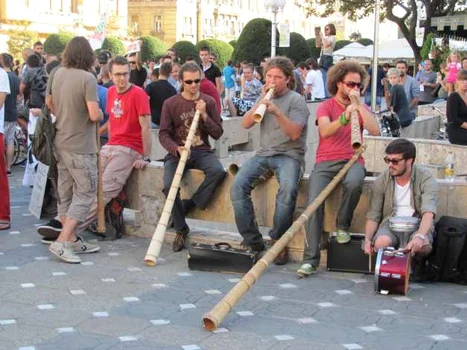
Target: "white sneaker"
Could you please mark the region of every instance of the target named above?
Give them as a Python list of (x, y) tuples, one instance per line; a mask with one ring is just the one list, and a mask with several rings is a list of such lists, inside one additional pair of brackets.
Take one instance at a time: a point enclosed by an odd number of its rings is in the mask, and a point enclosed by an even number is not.
[(72, 263), (77, 264), (81, 263), (81, 260), (75, 253), (71, 242), (58, 242), (56, 241), (51, 244), (49, 248), (49, 251), (61, 260), (68, 263)]
[(75, 254), (84, 254), (97, 252), (100, 250), (100, 246), (85, 241), (81, 236), (77, 236), (77, 241), (75, 242), (71, 242), (71, 246)]

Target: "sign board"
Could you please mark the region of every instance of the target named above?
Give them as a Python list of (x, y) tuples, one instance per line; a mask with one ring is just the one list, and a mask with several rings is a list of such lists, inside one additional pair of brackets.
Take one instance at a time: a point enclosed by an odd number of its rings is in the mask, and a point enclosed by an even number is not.
[(37, 172), (35, 178), (34, 188), (33, 189), (29, 205), (29, 210), (36, 218), (40, 219), (47, 180), (47, 176), (49, 171), (49, 166), (46, 165), (38, 161), (38, 165)]
[(290, 29), (289, 24), (280, 24), (279, 27), (279, 47), (289, 47), (290, 45)]
[(140, 46), (139, 41), (135, 41), (133, 42), (132, 42), (127, 46), (127, 50), (126, 54), (137, 53), (135, 52), (140, 52)]

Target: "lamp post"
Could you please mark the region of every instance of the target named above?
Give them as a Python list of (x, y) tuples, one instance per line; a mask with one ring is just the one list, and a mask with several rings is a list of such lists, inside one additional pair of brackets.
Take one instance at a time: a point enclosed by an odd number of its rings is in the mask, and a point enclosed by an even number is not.
[(277, 19), (277, 13), (284, 8), (286, 1), (287, 0), (264, 0), (264, 6), (266, 10), (272, 12), (273, 16), (272, 20), (271, 37), (271, 57), (274, 57), (276, 54), (276, 41)]

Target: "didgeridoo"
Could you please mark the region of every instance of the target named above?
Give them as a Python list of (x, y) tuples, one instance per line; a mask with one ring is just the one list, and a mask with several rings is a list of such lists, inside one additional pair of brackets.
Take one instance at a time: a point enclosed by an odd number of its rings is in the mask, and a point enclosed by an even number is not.
[[(358, 112), (354, 110), (351, 114), (351, 145), (352, 147), (355, 151), (359, 149), (362, 145), (362, 141), (361, 130)], [(358, 104), (357, 97), (352, 95), (350, 97), (351, 101), (354, 105)]]
[(106, 233), (105, 216), (105, 208), (103, 190), (102, 168), (101, 153), (101, 147), (99, 129), (99, 124), (96, 123), (97, 135), (97, 146), (98, 150), (97, 157), (98, 184), (97, 191), (97, 232), (103, 235)]
[[(266, 110), (266, 105), (264, 104), (260, 104), (257, 108), (253, 116), (253, 118), (256, 123), (260, 123), (262, 120), (264, 116), (264, 114)], [(274, 88), (270, 88), (266, 94), (264, 98), (264, 99), (269, 101), (272, 97), (274, 92)]]
[(164, 207), (159, 221), (148, 248), (144, 261), (147, 266), (155, 266), (159, 257), (167, 228), (168, 223), (180, 184), (193, 139), (197, 128), (200, 116), (200, 112), (197, 110), (194, 117), (179, 161)]
[(242, 296), (248, 291), (279, 254), (288, 244), (294, 236), (308, 220), (312, 214), (316, 211), (342, 179), (350, 168), (357, 160), (364, 151), (367, 146), (362, 146), (339, 172), (329, 184), (325, 188), (313, 201), (300, 216), (284, 234), (248, 272), (244, 276), (213, 309), (203, 316), (202, 322), (205, 329), (212, 331), (216, 329), (227, 315), (234, 307)]

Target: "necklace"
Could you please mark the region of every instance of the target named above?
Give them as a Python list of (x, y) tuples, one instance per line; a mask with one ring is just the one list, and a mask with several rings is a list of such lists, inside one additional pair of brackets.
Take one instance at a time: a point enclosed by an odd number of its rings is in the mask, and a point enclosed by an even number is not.
[(337, 102), (345, 107), (349, 106), (351, 103), (352, 102), (348, 102), (348, 103), (341, 101), (336, 95), (336, 98)]

